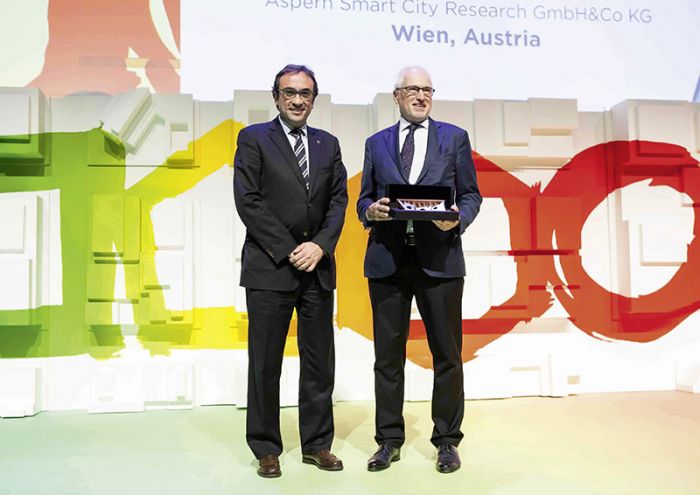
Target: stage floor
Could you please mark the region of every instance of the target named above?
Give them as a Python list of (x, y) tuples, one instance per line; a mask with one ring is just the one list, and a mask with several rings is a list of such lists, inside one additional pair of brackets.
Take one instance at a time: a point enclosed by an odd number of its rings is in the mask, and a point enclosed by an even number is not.
[(373, 402), (346, 402), (335, 405), (336, 437), (333, 451), (345, 462), (345, 471), (328, 473), (302, 463), (297, 432), (297, 408), (282, 409), (282, 422), (285, 450), (281, 459), (283, 474), (279, 479), (262, 479), (255, 474), (256, 465), (244, 441), (245, 410), (222, 406), (175, 411), (151, 411), (139, 414), (90, 415), (84, 412), (44, 412), (32, 418), (0, 420), (0, 495), (31, 494), (72, 495), (209, 494), (372, 494), (447, 493), (452, 494), (667, 495), (700, 493), (700, 396), (681, 392), (595, 394), (556, 399), (538, 397), (466, 402), (465, 437), (460, 447), (463, 469), (447, 476), (434, 471), (435, 452), (428, 440), (431, 428), (429, 403), (406, 403), (407, 442), (402, 451), (402, 459), (385, 472), (367, 473), (366, 460), (373, 452)]

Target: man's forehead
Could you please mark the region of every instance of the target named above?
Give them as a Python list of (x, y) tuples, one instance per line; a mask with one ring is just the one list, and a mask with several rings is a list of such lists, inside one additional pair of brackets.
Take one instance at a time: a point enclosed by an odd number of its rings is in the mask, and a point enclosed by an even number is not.
[(410, 72), (405, 73), (403, 80), (405, 85), (410, 85), (414, 84), (421, 85), (432, 84), (430, 76), (427, 72), (420, 70), (408, 71)]
[(311, 78), (306, 74), (302, 72), (296, 73), (291, 73), (283, 75), (280, 79), (280, 84), (284, 86), (288, 86), (292, 85), (296, 87), (304, 87), (313, 88), (313, 82)]

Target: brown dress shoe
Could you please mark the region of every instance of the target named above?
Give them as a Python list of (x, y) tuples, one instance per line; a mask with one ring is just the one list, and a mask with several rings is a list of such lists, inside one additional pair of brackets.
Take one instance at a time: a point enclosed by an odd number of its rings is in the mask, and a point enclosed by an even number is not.
[(303, 463), (316, 465), (319, 469), (330, 471), (339, 471), (343, 469), (343, 462), (328, 450), (322, 450), (314, 454), (303, 454)]
[(257, 474), (262, 477), (267, 478), (275, 478), (281, 476), (281, 471), (278, 456), (270, 454), (271, 455), (266, 455), (259, 459), (259, 466), (257, 470)]

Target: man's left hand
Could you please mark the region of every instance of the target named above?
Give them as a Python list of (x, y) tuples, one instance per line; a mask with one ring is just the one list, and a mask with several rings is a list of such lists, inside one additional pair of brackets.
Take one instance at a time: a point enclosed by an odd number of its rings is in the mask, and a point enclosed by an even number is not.
[(309, 272), (313, 271), (323, 256), (323, 250), (314, 242), (309, 241), (298, 245), (295, 249), (289, 256), (289, 260), (292, 265), (299, 270)]
[[(459, 219), (453, 221), (437, 220), (433, 220), (433, 222), (437, 227), (443, 231), (448, 231), (456, 227), (459, 223)], [(451, 208), (452, 211), (459, 211), (456, 205), (452, 205)]]

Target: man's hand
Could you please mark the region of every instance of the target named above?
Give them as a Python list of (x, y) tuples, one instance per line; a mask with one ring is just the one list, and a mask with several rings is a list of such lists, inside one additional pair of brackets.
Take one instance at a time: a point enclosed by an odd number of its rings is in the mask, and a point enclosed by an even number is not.
[(382, 221), (391, 220), (389, 213), (390, 209), (388, 205), (389, 205), (390, 201), (388, 197), (384, 197), (373, 203), (367, 208), (366, 213), (367, 219), (371, 221)]
[(291, 264), (300, 271), (310, 272), (314, 270), (317, 264), (323, 256), (323, 250), (314, 242), (309, 241), (298, 245), (292, 253), (288, 257)]
[[(459, 219), (457, 220), (451, 221), (437, 220), (433, 220), (433, 222), (437, 227), (443, 231), (447, 231), (452, 229), (459, 224)], [(459, 211), (456, 205), (452, 205), (451, 208), (452, 211)]]

